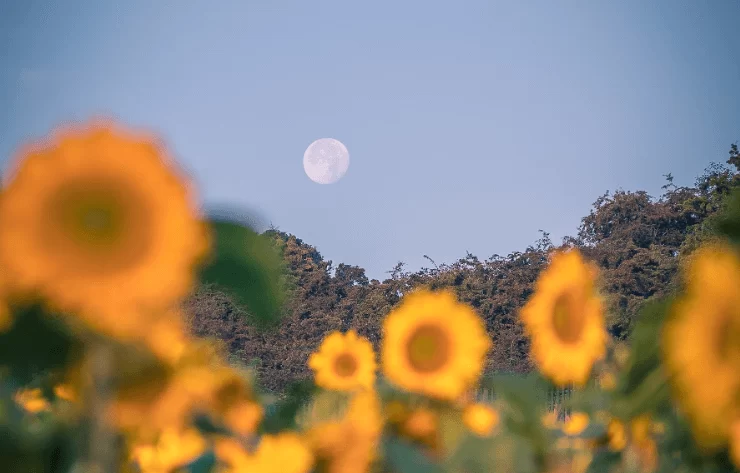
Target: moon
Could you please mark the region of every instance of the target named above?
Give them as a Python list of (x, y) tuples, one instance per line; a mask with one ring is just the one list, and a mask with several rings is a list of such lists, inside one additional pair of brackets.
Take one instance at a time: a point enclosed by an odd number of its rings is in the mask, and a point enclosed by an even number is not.
[(340, 180), (347, 172), (349, 165), (349, 154), (347, 149), (344, 144), (337, 140), (332, 138), (323, 138), (317, 140), (310, 144), (304, 153), (303, 162), (303, 166), (306, 174), (313, 181), (320, 184), (331, 184)]

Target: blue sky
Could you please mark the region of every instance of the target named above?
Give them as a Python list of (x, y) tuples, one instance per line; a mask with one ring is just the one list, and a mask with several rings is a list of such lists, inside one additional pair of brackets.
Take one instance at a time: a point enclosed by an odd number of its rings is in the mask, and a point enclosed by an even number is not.
[[(548, 231), (555, 240), (576, 232), (580, 220), (603, 191), (621, 188), (659, 194), (665, 173), (672, 172), (678, 184), (690, 184), (711, 161), (724, 161), (730, 144), (740, 139), (740, 3), (734, 0), (694, 1), (456, 1), (260, 1), (130, 0), (126, 2), (0, 0), (0, 163), (4, 164), (21, 143), (45, 134), (62, 122), (106, 115), (161, 134), (182, 164), (192, 173), (207, 204), (241, 204), (257, 211), (263, 220), (316, 245), (325, 258), (366, 268), (370, 277), (381, 278), (401, 259), (413, 270), (427, 264), (424, 253), (439, 262), (452, 262), (469, 251), (483, 258), (522, 249), (538, 238), (538, 228)], [(335, 185), (317, 185), (302, 170), (303, 150), (321, 136), (339, 139), (348, 147), (352, 159), (347, 175)]]

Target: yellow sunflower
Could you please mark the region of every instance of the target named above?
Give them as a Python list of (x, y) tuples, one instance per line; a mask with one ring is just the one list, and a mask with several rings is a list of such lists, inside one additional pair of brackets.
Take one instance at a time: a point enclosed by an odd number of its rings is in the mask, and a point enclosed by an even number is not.
[(463, 413), (463, 421), (468, 429), (477, 435), (483, 437), (491, 435), (499, 423), (500, 417), (499, 413), (494, 407), (481, 403), (475, 403), (466, 407)]
[(740, 289), (740, 257), (729, 247), (714, 245), (699, 249), (692, 257), (686, 271), (687, 286), (685, 295), (674, 306), (665, 325), (662, 338), (665, 363), (670, 373), (678, 402), (690, 420), (697, 442), (705, 449), (712, 450), (725, 444), (729, 434), (730, 420), (740, 407)]
[(223, 437), (219, 436), (214, 439), (213, 450), (218, 461), (219, 467), (215, 470), (219, 473), (241, 473), (251, 471), (251, 456), (242, 443), (232, 437)]
[(733, 462), (738, 469), (740, 469), (740, 417), (733, 422), (731, 429), (730, 440), (730, 456)]
[(572, 383), (582, 386), (588, 380), (594, 363), (605, 355), (607, 338), (603, 313), (603, 304), (594, 287), (596, 268), (584, 261), (577, 250), (555, 253), (549, 266), (538, 279), (535, 294), (521, 310), (521, 317), (531, 341), (531, 354), (540, 371), (558, 385), (565, 386)]
[(33, 388), (31, 389), (22, 389), (17, 392), (14, 397), (16, 403), (22, 407), (26, 411), (30, 413), (37, 413), (51, 410), (51, 405), (48, 400), (44, 397), (41, 388)]
[(69, 383), (65, 383), (54, 386), (53, 390), (56, 397), (65, 401), (70, 402), (78, 402), (78, 395), (75, 388)]
[(309, 366), (315, 373), (316, 384), (328, 389), (346, 391), (372, 388), (375, 381), (376, 363), (374, 351), (370, 342), (363, 337), (358, 336), (355, 331), (351, 330), (345, 334), (335, 331), (328, 335), (321, 344), (318, 350), (311, 355), (308, 362)]
[(437, 436), (439, 424), (439, 417), (436, 412), (428, 408), (422, 407), (418, 407), (411, 411), (401, 426), (401, 431), (411, 438), (418, 440), (426, 440)]
[(6, 303), (1, 298), (2, 296), (0, 295), (0, 333), (6, 331), (11, 328), (13, 321), (8, 307)]
[(307, 429), (306, 438), (316, 457), (318, 464), (324, 467), (320, 470), (329, 473), (359, 473), (366, 472), (377, 455), (382, 427), (382, 421), (379, 402), (376, 395), (372, 390), (358, 392), (350, 402), (346, 413), (342, 419), (320, 422)]
[(4, 332), (8, 330), (12, 327), (13, 323), (13, 319), (10, 310), (7, 297), (8, 296), (7, 291), (7, 282), (2, 279), (4, 275), (0, 274), (0, 333)]
[(566, 435), (571, 436), (576, 436), (581, 434), (588, 426), (590, 422), (590, 418), (586, 413), (580, 412), (575, 412), (566, 420), (563, 426), (562, 430)]
[(201, 220), (189, 185), (155, 141), (101, 122), (82, 128), (57, 133), (51, 141), (19, 156), (0, 199), (0, 263), (22, 292), (39, 292), (59, 311), (77, 313), (91, 321), (103, 320), (110, 325), (120, 321), (115, 316), (124, 308), (129, 316), (138, 316), (141, 308), (166, 307), (185, 296), (192, 287), (194, 265), (205, 256), (209, 241), (205, 225)]
[(394, 309), (386, 318), (383, 325), (382, 362), (384, 372), (389, 381), (403, 389), (441, 399), (453, 401), (463, 395), (467, 389), (476, 383), (482, 372), (486, 355), (492, 344), (482, 320), (472, 308), (458, 302), (453, 293), (445, 291), (439, 292), (420, 290), (405, 297), (398, 308)]
[(609, 448), (614, 451), (622, 451), (627, 445), (628, 437), (627, 430), (623, 422), (617, 419), (610, 419), (607, 429), (607, 437)]
[(173, 371), (165, 381), (164, 386), (146, 385), (139, 389), (119, 392), (109, 407), (110, 420), (117, 426), (125, 430), (138, 432), (142, 435), (168, 427), (182, 428), (186, 425), (190, 415), (196, 411), (205, 412), (222, 420), (226, 425), (244, 435), (251, 434), (261, 419), (262, 409), (257, 406), (251, 387), (241, 373), (226, 365), (219, 366), (205, 363), (182, 366)]
[(295, 432), (284, 432), (276, 435), (264, 435), (255, 451), (250, 457), (250, 469), (245, 470), (263, 473), (308, 473), (312, 469), (315, 459), (307, 443)]
[(156, 441), (152, 443), (144, 443), (132, 445), (130, 457), (138, 466), (143, 473), (169, 473), (179, 467), (183, 466), (199, 457), (206, 450), (207, 445), (205, 440), (196, 429), (188, 429), (182, 430), (167, 428), (161, 433)]
[(178, 310), (171, 309), (152, 321), (144, 337), (145, 345), (160, 359), (171, 364), (175, 364), (186, 352), (187, 346), (191, 339), (189, 335), (185, 320), (182, 313)]

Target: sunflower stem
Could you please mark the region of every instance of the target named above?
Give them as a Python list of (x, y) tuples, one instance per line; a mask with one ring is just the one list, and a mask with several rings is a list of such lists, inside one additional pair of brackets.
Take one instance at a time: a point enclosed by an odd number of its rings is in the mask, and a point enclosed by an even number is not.
[(107, 408), (111, 393), (112, 358), (113, 354), (110, 346), (103, 341), (98, 339), (90, 340), (90, 355), (87, 361), (87, 369), (90, 376), (88, 385), (89, 415), (91, 426), (88, 450), (88, 471), (92, 473), (115, 473), (116, 469), (115, 461), (117, 457), (115, 450), (116, 446), (115, 434), (107, 422)]

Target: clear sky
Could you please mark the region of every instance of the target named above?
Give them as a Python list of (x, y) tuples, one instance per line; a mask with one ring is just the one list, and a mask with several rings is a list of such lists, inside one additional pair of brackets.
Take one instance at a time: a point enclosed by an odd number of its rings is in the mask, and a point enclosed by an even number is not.
[[(23, 141), (44, 135), (61, 122), (108, 114), (133, 126), (157, 130), (196, 179), (205, 202), (247, 205), (264, 219), (316, 246), (326, 259), (366, 267), (369, 276), (382, 279), (399, 259), (414, 269), (427, 265), (423, 253), (439, 262), (452, 262), (469, 251), (481, 258), (523, 249), (538, 238), (538, 228), (550, 232), (554, 241), (574, 232), (600, 193), (621, 188), (659, 194), (665, 173), (672, 172), (678, 184), (690, 184), (711, 161), (724, 161), (730, 144), (740, 139), (740, 2), (735, 0), (459, 1), (155, 0), (0, 0), (0, 160), (4, 163)], [(338, 138), (348, 147), (352, 159), (347, 175), (335, 185), (311, 183), (302, 169), (303, 151), (315, 138)]]

